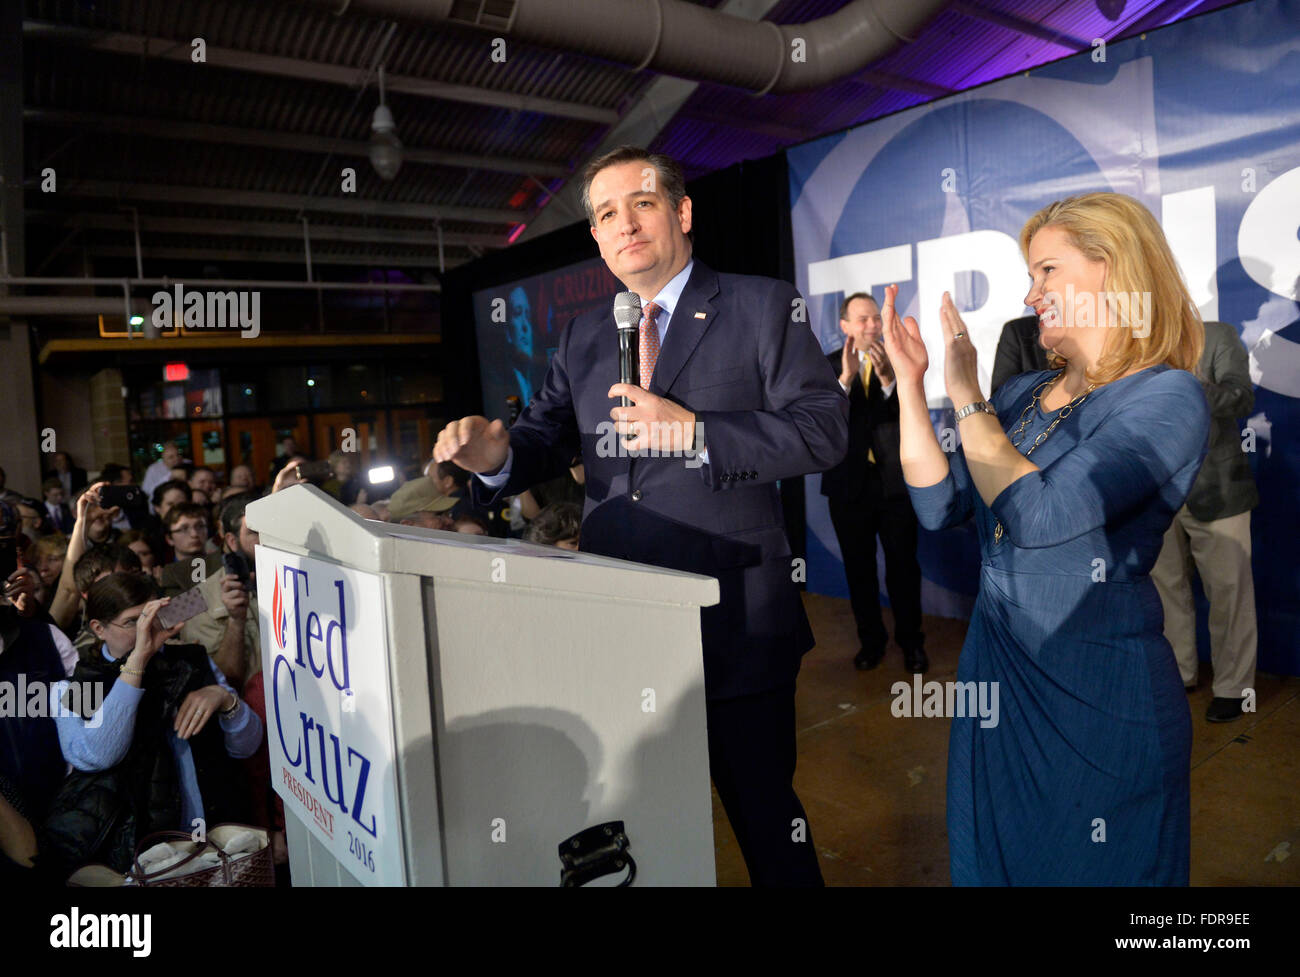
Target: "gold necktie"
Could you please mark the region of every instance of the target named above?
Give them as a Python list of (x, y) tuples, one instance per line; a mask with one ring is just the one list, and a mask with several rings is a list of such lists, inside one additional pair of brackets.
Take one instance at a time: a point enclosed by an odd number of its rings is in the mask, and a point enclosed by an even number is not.
[[(861, 375), (864, 393), (869, 394), (869, 385), (872, 369), (872, 361), (869, 356), (864, 356)], [(868, 455), (868, 462), (875, 464), (874, 453), (869, 446)]]

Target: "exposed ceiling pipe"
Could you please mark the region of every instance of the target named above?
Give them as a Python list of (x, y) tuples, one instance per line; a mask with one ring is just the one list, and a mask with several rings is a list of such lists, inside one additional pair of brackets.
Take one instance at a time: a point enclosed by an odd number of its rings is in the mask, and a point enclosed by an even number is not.
[(441, 291), (441, 284), (391, 283), (361, 282), (356, 283), (319, 281), (308, 283), (303, 281), (247, 279), (206, 279), (170, 276), (142, 278), (102, 277), (72, 277), (0, 276), (0, 285), (13, 285), (59, 287), (119, 287), (124, 283), (130, 286), (157, 286), (169, 288), (177, 284), (196, 287), (216, 286), (261, 289), (366, 291)]
[[(0, 296), (0, 315), (28, 317), (47, 315), (70, 316), (102, 315), (122, 316), (124, 312), (124, 297), (66, 296)], [(130, 312), (143, 316), (152, 310), (146, 299), (133, 298), (129, 306)]]
[[(52, 128), (69, 128), (80, 131), (128, 133), (172, 141), (186, 141), (283, 149), (306, 153), (332, 154), (368, 158), (369, 142), (286, 131), (270, 131), (241, 127), (55, 109), (28, 106), (23, 109), (23, 120)], [(434, 149), (421, 149), (403, 146), (403, 162), (555, 177), (564, 175), (567, 171), (561, 164), (533, 158), (505, 158), (498, 156), (451, 152)]]
[(313, 272), (310, 239), (309, 220), (306, 216), (301, 216), (301, 220), (303, 228), (303, 234), (305, 254), (307, 282), (313, 282)]
[[(206, 279), (164, 277), (150, 278), (0, 276), (0, 286), (25, 286), (95, 288), (104, 287), (121, 288), (126, 296), (137, 287), (159, 287), (167, 289), (181, 283), (188, 289), (228, 288), (321, 291), (441, 292), (441, 284), (381, 283), (310, 282), (277, 280)], [(124, 306), (124, 299), (99, 296), (39, 295), (0, 296), (0, 316), (79, 315), (122, 315), (124, 310), (147, 316), (153, 307), (148, 300), (138, 296), (129, 299), (129, 306)]]
[[(142, 230), (163, 233), (179, 233), (204, 236), (225, 235), (247, 238), (273, 239), (282, 238), (298, 239), (302, 234), (302, 226), (293, 223), (246, 219), (173, 218), (146, 215), (140, 221)], [(432, 245), (430, 235), (424, 231), (405, 231), (362, 225), (317, 224), (311, 228), (312, 239), (356, 243), (409, 244), (427, 247)], [(86, 229), (117, 230), (132, 230), (131, 221), (113, 214), (26, 210), (27, 223), (40, 222), (57, 224), (76, 232)], [(504, 241), (504, 234), (444, 232), (445, 244), (496, 247)]]
[[(524, 111), (611, 125), (619, 120), (615, 110), (568, 101), (496, 91), (470, 85), (457, 85), (411, 76), (387, 75), (388, 92), (398, 92), (420, 98), (438, 99), (517, 111)], [(143, 35), (30, 20), (25, 20), (22, 27), (25, 36), (143, 59), (153, 58), (189, 64), (192, 52), (189, 42)], [(230, 70), (307, 80), (316, 83), (355, 88), (360, 78), (357, 67), (265, 54), (209, 44), (207, 48), (208, 63)]]
[(143, 278), (142, 255), (139, 214), (138, 208), (132, 207), (124, 207), (123, 210), (130, 211), (132, 215), (134, 236), (137, 278)]
[(948, 0), (853, 0), (833, 14), (799, 25), (776, 25), (768, 21), (751, 21), (680, 0), (505, 0), (488, 13), (485, 4), (460, 4), (446, 0), (292, 0), (332, 15), (347, 12), (406, 22), (450, 23), (479, 28), (547, 47), (579, 53), (687, 79), (713, 82), (749, 90), (756, 94), (797, 92), (818, 88), (861, 70), (917, 35), (948, 4)]

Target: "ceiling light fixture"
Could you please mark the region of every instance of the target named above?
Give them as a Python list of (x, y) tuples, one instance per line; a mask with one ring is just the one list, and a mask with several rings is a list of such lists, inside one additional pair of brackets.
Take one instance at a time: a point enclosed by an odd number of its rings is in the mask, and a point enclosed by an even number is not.
[(379, 176), (386, 181), (394, 179), (402, 164), (402, 144), (396, 133), (393, 116), (385, 101), (384, 76), (384, 68), (381, 64), (378, 71), (380, 103), (375, 111), (372, 122), (372, 135), (369, 146), (369, 157), (373, 167)]

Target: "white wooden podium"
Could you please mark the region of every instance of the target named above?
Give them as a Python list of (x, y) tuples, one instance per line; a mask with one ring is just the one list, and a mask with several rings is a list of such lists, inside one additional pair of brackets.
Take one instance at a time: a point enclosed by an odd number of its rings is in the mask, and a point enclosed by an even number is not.
[(718, 602), (718, 583), (712, 578), (508, 540), (425, 530), (363, 519), (315, 487), (301, 484), (249, 504), (246, 522), (258, 534), (257, 589), (272, 779), (285, 809), (294, 885), (559, 885), (559, 842), (597, 823), (623, 820), (637, 870), (634, 885), (713, 885), (715, 881), (699, 608)]

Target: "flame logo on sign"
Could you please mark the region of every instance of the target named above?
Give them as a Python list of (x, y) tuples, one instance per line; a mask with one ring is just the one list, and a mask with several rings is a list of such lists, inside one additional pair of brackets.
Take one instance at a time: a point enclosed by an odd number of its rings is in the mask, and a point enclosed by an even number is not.
[(286, 640), (286, 626), (287, 622), (284, 607), (279, 572), (281, 568), (277, 567), (277, 571), (274, 582), (272, 613), (273, 633), (278, 646), (283, 651)]

